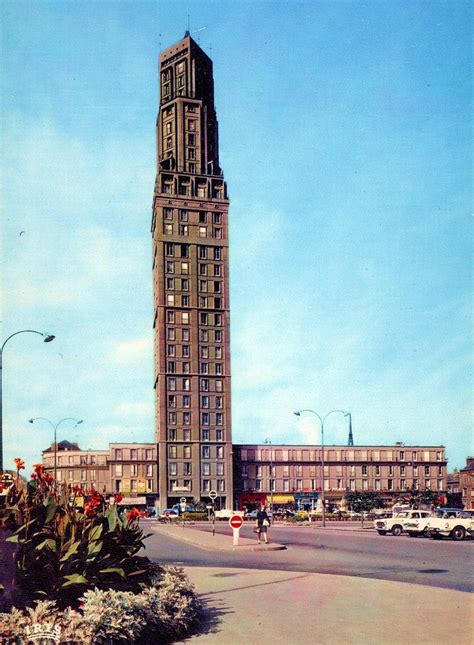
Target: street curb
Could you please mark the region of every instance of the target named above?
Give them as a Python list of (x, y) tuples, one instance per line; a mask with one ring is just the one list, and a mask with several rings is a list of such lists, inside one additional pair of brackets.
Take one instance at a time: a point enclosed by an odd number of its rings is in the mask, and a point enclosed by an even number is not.
[[(235, 547), (231, 542), (232, 536), (224, 536), (221, 534), (217, 534), (217, 540), (212, 544), (205, 544), (194, 536), (185, 533), (186, 529), (175, 532), (160, 531), (158, 527), (154, 527), (157, 533), (161, 533), (167, 535), (172, 538), (191, 544), (201, 549), (213, 551), (217, 550), (222, 551), (244, 552), (265, 551), (272, 551), (287, 550), (286, 545), (276, 543), (262, 544), (255, 544), (247, 538), (240, 538), (249, 542), (248, 544), (241, 544)], [(205, 537), (209, 540), (213, 540), (215, 536), (211, 536), (208, 532), (202, 532), (204, 535), (198, 537)], [(229, 544), (222, 545), (221, 538), (229, 539)]]

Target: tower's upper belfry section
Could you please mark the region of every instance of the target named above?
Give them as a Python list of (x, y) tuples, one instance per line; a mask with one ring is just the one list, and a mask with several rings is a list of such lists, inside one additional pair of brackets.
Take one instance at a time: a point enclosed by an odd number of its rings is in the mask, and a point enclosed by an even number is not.
[(160, 53), (160, 108), (157, 125), (158, 169), (185, 173), (205, 175), (221, 175), (218, 156), (218, 127), (214, 103), (213, 65), (211, 60), (186, 31), (185, 37), (175, 44)]

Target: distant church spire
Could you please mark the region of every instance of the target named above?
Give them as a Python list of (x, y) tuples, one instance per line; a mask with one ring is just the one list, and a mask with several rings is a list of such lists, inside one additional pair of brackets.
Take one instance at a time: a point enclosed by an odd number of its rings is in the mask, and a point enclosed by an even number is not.
[(352, 418), (351, 413), (348, 413), (349, 419), (349, 427), (348, 444), (346, 445), (351, 446), (353, 446), (354, 445), (352, 427)]

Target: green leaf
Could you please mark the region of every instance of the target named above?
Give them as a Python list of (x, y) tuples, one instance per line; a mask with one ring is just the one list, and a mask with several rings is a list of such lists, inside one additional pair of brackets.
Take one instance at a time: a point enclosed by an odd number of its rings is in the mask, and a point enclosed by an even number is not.
[(83, 576), (79, 574), (74, 574), (70, 575), (64, 576), (68, 581), (62, 585), (62, 588), (76, 584), (88, 584), (88, 580)]
[(125, 573), (123, 569), (121, 568), (120, 568), (113, 567), (109, 568), (102, 569), (98, 572), (103, 573), (116, 573), (121, 576), (125, 578)]
[(81, 543), (79, 540), (72, 544), (66, 553), (60, 560), (61, 562), (65, 561), (74, 554), (76, 553)]
[(57, 508), (57, 504), (56, 500), (53, 496), (49, 496), (47, 500), (45, 500), (44, 505), (46, 507), (47, 511), (45, 521), (45, 523), (49, 523), (54, 517), (56, 513)]
[(42, 542), (42, 543), (37, 546), (36, 545), (36, 550), (41, 550), (46, 547), (53, 551), (56, 551), (56, 541), (53, 539), (47, 539)]
[(110, 532), (113, 532), (115, 530), (117, 523), (117, 512), (114, 505), (108, 508), (106, 515), (108, 522), (108, 527)]
[(4, 541), (9, 542), (18, 543), (18, 535), (14, 535), (9, 537)]
[(101, 541), (102, 542), (95, 541), (97, 542), (93, 542), (89, 543), (88, 548), (88, 555), (90, 555), (95, 554), (100, 552), (103, 546), (103, 542)]
[(90, 532), (89, 537), (89, 541), (91, 542), (99, 539), (102, 533), (103, 527), (101, 524), (94, 526), (93, 528)]

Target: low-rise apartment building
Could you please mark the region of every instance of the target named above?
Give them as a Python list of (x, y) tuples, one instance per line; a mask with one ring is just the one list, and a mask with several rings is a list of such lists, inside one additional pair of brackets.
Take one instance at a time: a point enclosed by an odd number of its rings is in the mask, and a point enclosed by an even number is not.
[(462, 503), (464, 508), (470, 510), (474, 509), (474, 457), (468, 457), (467, 459), (466, 466), (459, 471), (459, 486), (462, 496)]
[[(111, 443), (108, 450), (81, 450), (78, 445), (65, 441), (57, 443), (56, 460), (56, 475), (59, 482), (72, 486), (80, 486), (85, 489), (93, 488), (107, 497), (119, 492), (123, 495), (121, 505), (154, 506), (158, 499), (158, 466), (157, 445), (149, 443)], [(43, 465), (52, 473), (55, 468), (55, 461), (54, 445), (43, 452)]]
[(325, 446), (324, 451), (324, 471), (322, 467), (322, 446), (282, 445), (234, 445), (234, 475), (236, 504), (241, 508), (272, 500), (274, 505), (311, 505), (319, 499), (323, 485), (327, 505), (332, 504), (340, 508), (346, 491), (378, 491), (387, 504), (410, 489), (431, 490), (442, 495), (446, 490), (446, 465), (445, 448), (441, 446), (406, 446), (399, 443), (391, 446)]

